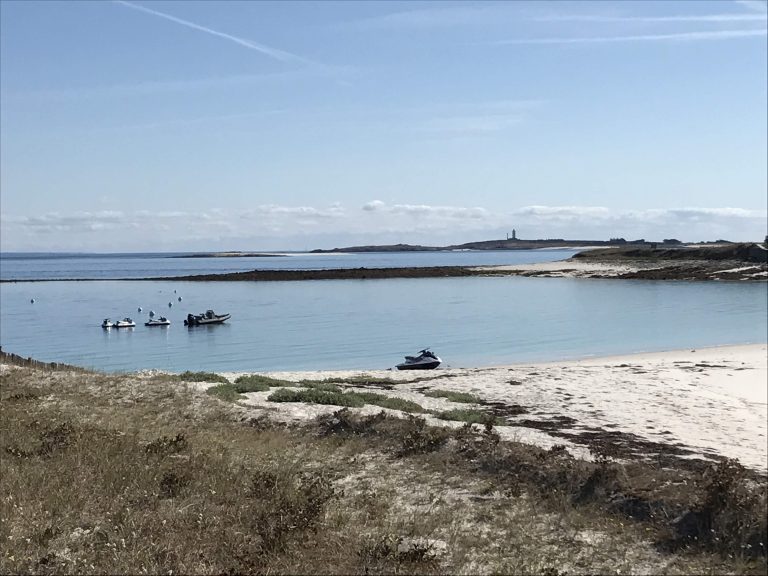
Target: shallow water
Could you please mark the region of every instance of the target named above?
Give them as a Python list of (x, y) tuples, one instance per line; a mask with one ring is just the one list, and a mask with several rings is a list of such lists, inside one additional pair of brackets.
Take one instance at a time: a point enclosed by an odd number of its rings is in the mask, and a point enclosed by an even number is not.
[[(379, 369), (391, 367), (407, 355), (429, 346), (444, 359), (444, 366), (476, 366), (766, 341), (768, 326), (767, 284), (756, 283), (680, 282), (508, 277), (471, 277), (463, 278), (270, 282), (137, 282), (129, 281), (10, 283), (0, 285), (1, 307), (0, 338), (3, 350), (47, 361), (58, 361), (114, 371), (156, 368), (169, 370), (254, 371), (310, 369)], [(192, 328), (182, 326), (187, 312), (199, 313), (209, 308), (232, 314), (232, 319), (223, 325)], [(134, 329), (105, 331), (99, 327), (104, 316), (116, 319), (131, 315), (139, 325)], [(150, 308), (172, 320), (168, 328), (143, 327)]]
[(146, 254), (76, 255), (8, 253), (0, 254), (0, 279), (6, 280), (31, 279), (112, 279), (177, 276), (248, 271), (256, 269), (289, 269), (294, 270), (367, 267), (374, 268), (440, 266), (469, 266), (523, 264), (560, 260), (569, 258), (578, 251), (565, 249), (540, 250), (368, 253), (321, 254), (301, 253), (290, 253), (269, 257), (179, 258), (180, 253), (162, 254)]

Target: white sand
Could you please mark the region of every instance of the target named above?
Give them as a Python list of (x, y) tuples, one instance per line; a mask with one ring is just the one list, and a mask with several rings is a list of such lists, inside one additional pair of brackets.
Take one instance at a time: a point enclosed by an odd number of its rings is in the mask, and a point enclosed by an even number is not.
[[(337, 378), (364, 374), (402, 381), (394, 390), (371, 390), (415, 401), (425, 408), (439, 410), (472, 407), (422, 395), (425, 389), (451, 390), (472, 393), (487, 401), (522, 405), (529, 413), (514, 417), (513, 421), (525, 419), (544, 421), (556, 416), (572, 417), (576, 423), (562, 427), (564, 433), (596, 428), (629, 433), (650, 441), (683, 446), (699, 457), (718, 455), (736, 458), (744, 465), (759, 470), (768, 470), (768, 345), (757, 344), (601, 358), (564, 362), (529, 364), (487, 368), (437, 370), (423, 373), (388, 371), (349, 371), (275, 372), (268, 375), (289, 380)], [(303, 420), (334, 411), (339, 407), (288, 403), (273, 403), (266, 400), (269, 392), (250, 393), (243, 404), (272, 410), (273, 417), (289, 421)], [(589, 458), (589, 452), (575, 444), (537, 429), (513, 425), (496, 427), (502, 437), (549, 447), (556, 444), (565, 444), (574, 455)], [(431, 423), (456, 426), (461, 424), (428, 417)], [(381, 408), (366, 405), (362, 413), (377, 413)], [(409, 382), (423, 376), (441, 378), (420, 382)], [(241, 373), (225, 374), (232, 379)]]
[[(567, 277), (578, 278), (601, 277), (609, 277), (638, 271), (641, 268), (637, 265), (610, 264), (597, 262), (589, 262), (570, 259), (557, 261), (525, 264), (475, 267), (476, 271), (501, 272), (511, 272), (526, 276)], [(658, 266), (648, 266), (644, 269), (658, 268)]]
[[(474, 267), (475, 271), (492, 273), (497, 272), (504, 272), (524, 276), (575, 278), (608, 278), (630, 273), (635, 273), (641, 270), (647, 271), (664, 269), (668, 262), (662, 265), (658, 262), (652, 261), (644, 262), (637, 260), (624, 264), (587, 261), (576, 259), (569, 259), (557, 261), (526, 264)], [(717, 262), (711, 262), (712, 269), (707, 272), (712, 277), (718, 274), (735, 273), (740, 273), (743, 279), (761, 280), (768, 277), (768, 272), (763, 265), (749, 265), (731, 268), (726, 265), (723, 269), (717, 269)]]

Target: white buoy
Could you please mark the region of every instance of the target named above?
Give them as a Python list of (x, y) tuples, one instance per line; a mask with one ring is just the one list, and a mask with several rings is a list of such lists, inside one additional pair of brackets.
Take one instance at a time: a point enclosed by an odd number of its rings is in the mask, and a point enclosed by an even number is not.
[(171, 302), (169, 302), (168, 305), (169, 308), (172, 307), (173, 303)]
[(153, 318), (155, 316), (155, 312), (152, 310), (150, 310), (149, 315), (150, 318)]
[(34, 298), (30, 300), (30, 301), (33, 305), (35, 301)]
[(178, 298), (179, 303), (180, 302), (182, 301), (182, 297), (180, 295)]
[(142, 307), (138, 307), (137, 311), (140, 313), (142, 312)]

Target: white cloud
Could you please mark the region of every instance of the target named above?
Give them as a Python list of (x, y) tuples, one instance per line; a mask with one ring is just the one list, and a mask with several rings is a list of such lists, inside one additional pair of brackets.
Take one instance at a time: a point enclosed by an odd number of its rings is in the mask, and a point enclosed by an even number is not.
[(580, 219), (605, 219), (611, 217), (611, 213), (609, 209), (604, 207), (582, 206), (543, 206), (536, 205), (519, 208), (513, 212), (513, 215), (528, 216), (543, 219), (570, 221)]
[(366, 211), (374, 211), (381, 210), (385, 207), (385, 203), (379, 200), (373, 200), (363, 205), (362, 209)]
[(268, 205), (262, 205), (244, 213), (241, 218), (251, 217), (255, 214), (266, 215), (285, 215), (308, 216), (314, 216), (324, 218), (336, 218), (344, 215), (344, 210), (342, 206), (338, 204), (334, 204), (326, 208), (319, 208), (308, 206), (285, 206), (270, 204)]
[(396, 204), (390, 206), (379, 200), (374, 200), (363, 205), (362, 209), (371, 212), (376, 212), (382, 214), (401, 214), (452, 219), (483, 219), (491, 215), (485, 208), (477, 207), (436, 206), (430, 205)]
[(267, 204), (241, 211), (212, 208), (201, 212), (172, 211), (85, 211), (27, 216), (2, 213), (2, 244), (4, 250), (55, 250), (115, 251), (244, 249), (311, 249), (319, 246), (311, 242), (334, 237), (337, 246), (396, 242), (438, 244), (450, 244), (503, 237), (515, 227), (519, 238), (555, 238), (597, 240), (619, 237), (657, 240), (674, 237), (686, 241), (712, 240), (722, 238), (733, 240), (758, 240), (764, 237), (768, 223), (767, 210), (732, 207), (688, 207), (635, 210), (618, 210), (602, 206), (565, 206), (533, 205), (507, 211), (489, 210), (485, 207), (395, 203), (373, 200), (352, 211), (337, 203), (320, 207)]

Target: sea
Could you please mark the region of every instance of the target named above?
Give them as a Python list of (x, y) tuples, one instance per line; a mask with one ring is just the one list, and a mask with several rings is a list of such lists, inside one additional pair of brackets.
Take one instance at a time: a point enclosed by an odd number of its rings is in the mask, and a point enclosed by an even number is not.
[[(766, 342), (768, 331), (768, 283), (659, 281), (520, 277), (488, 277), (267, 282), (200, 282), (134, 279), (270, 269), (291, 269), (528, 264), (569, 258), (575, 250), (548, 250), (330, 254), (282, 253), (269, 257), (188, 258), (189, 254), (0, 254), (0, 301), (0, 343), (2, 350), (48, 362), (62, 362), (110, 372), (125, 372), (146, 369), (185, 371), (381, 370), (391, 368), (406, 356), (428, 346), (443, 359), (443, 367), (473, 367), (596, 357), (608, 355)], [(209, 310), (233, 315), (222, 325), (187, 328), (182, 323), (187, 314)], [(103, 330), (100, 325), (104, 318), (118, 319), (133, 317), (137, 328)], [(144, 327), (150, 310), (171, 320), (170, 327)]]

